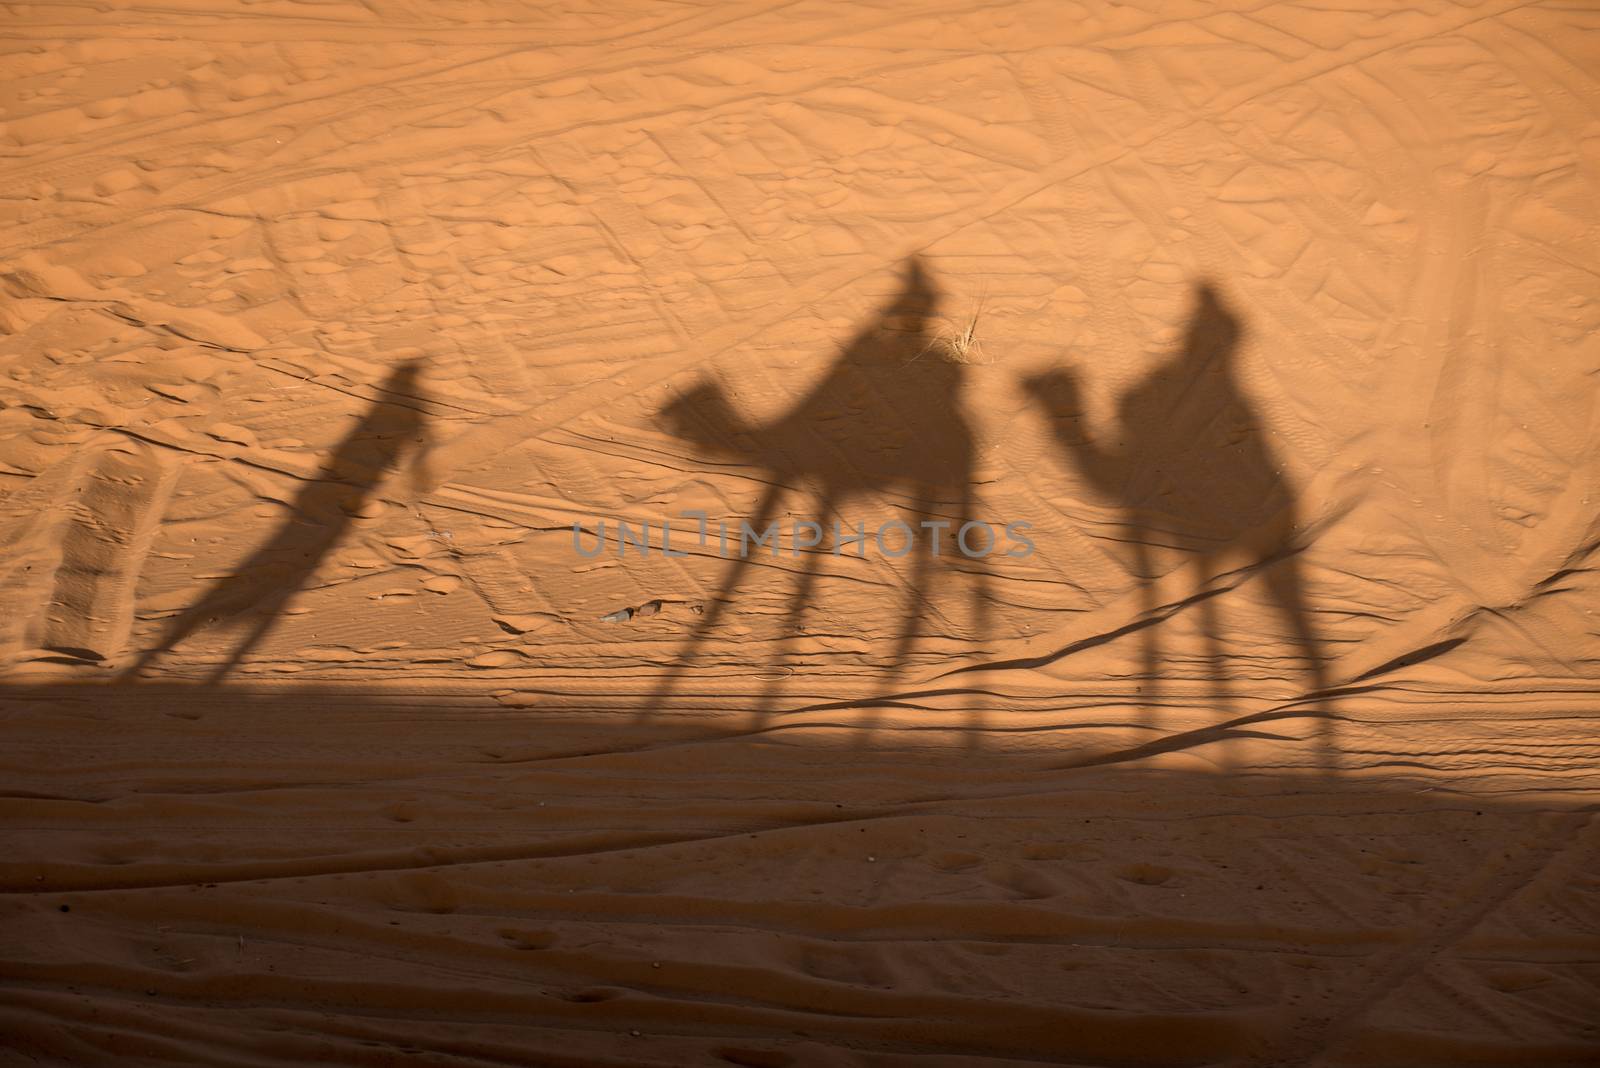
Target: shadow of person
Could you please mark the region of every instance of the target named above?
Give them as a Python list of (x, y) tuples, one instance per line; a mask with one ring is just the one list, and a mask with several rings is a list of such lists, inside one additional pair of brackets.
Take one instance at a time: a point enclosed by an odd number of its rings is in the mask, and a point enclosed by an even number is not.
[[(1172, 614), (1158, 606), (1155, 582), (1163, 559), (1176, 550), (1192, 568), (1194, 593), (1180, 605), (1197, 607), (1214, 697), (1223, 712), (1233, 703), (1219, 611), (1220, 596), (1235, 587), (1214, 584), (1228, 560), (1239, 560), (1247, 577), (1258, 573), (1288, 625), (1311, 678), (1312, 698), (1328, 689), (1325, 658), (1309, 613), (1299, 567), (1295, 494), (1260, 429), (1260, 418), (1235, 381), (1234, 361), (1243, 326), (1211, 285), (1197, 285), (1193, 310), (1182, 348), (1119, 399), (1116, 428), (1101, 437), (1085, 433), (1077, 376), (1070, 368), (1058, 368), (1024, 381), (1024, 387), (1052, 418), (1052, 429), (1068, 460), (1090, 487), (1121, 510), (1122, 536), (1131, 548), (1133, 575), (1141, 590), (1144, 695), (1142, 716), (1148, 726), (1160, 701), (1160, 625)], [(1319, 760), (1326, 769), (1334, 758), (1333, 717), (1315, 707), (1307, 713), (1319, 717)]]
[[(759, 535), (774, 521), (785, 492), (807, 491), (812, 508), (801, 514), (819, 526), (819, 544), (782, 550), (803, 557), (788, 606), (775, 659), (780, 666), (804, 627), (822, 559), (829, 554), (881, 555), (908, 563), (903, 614), (888, 666), (891, 683), (907, 664), (940, 574), (957, 569), (970, 572), (972, 612), (980, 641), (987, 632), (989, 599), (984, 561), (960, 556), (956, 539), (962, 525), (977, 517), (972, 483), (977, 447), (961, 399), (965, 369), (929, 331), (940, 297), (918, 258), (910, 258), (898, 295), (852, 338), (819, 381), (783, 413), (766, 422), (752, 422), (735, 410), (719, 383), (703, 380), (664, 408), (660, 415), (667, 430), (706, 456), (731, 460), (754, 470), (767, 487), (747, 524)], [(654, 696), (650, 708), (661, 706), (718, 624), (758, 550), (752, 543), (747, 554), (730, 540), (731, 561), (715, 594)], [(889, 526), (880, 544), (870, 523), (846, 520), (840, 509), (859, 498), (897, 503), (903, 527)], [(764, 724), (776, 700), (776, 681), (765, 691), (753, 715), (757, 729)], [(862, 527), (868, 527), (866, 545), (845, 544)], [(974, 552), (989, 545), (976, 530), (968, 542)], [(864, 721), (862, 740), (868, 739), (875, 720)]]
[(397, 367), (380, 387), (385, 399), (377, 400), (338, 444), (318, 472), (306, 482), (289, 507), (289, 514), (271, 539), (169, 622), (159, 642), (140, 656), (121, 678), (131, 680), (201, 627), (214, 626), (244, 629), (244, 637), (208, 676), (208, 683), (219, 684), (271, 630), (292, 596), (305, 587), (320, 564), (362, 512), (386, 471), (397, 466), (408, 452), (422, 453), (426, 446), (426, 425), (417, 381), (421, 360), (410, 360)]

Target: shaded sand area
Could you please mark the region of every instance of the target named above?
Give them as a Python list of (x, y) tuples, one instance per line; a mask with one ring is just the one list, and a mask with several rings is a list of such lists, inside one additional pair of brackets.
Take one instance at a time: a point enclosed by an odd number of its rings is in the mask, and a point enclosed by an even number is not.
[[(1367, 739), (1350, 761), (1365, 771), (1324, 779), (1251, 761), (1220, 774), (1195, 759), (1064, 769), (1121, 717), (1104, 702), (1052, 700), (1016, 717), (1058, 741), (1019, 732), (977, 752), (916, 720), (883, 749), (821, 724), (752, 737), (707, 714), (626, 730), (584, 711), (506, 711), (466, 697), (371, 698), (333, 690), (211, 694), (149, 686), (108, 696), (56, 688), (7, 695), (8, 777), (3, 1025), (21, 1063), (703, 1065), (1102, 1064), (1582, 1064), (1594, 1061), (1600, 854), (1587, 773), (1594, 751), (1569, 741), (1593, 724), (1587, 695), (1546, 691), (1536, 718), (1519, 711), (1526, 698), (1449, 688), (1440, 676), (1399, 673), (1351, 704)], [(1437, 752), (1425, 726), (1450, 721), (1449, 751)]]
[[(0, 20), (0, 1065), (1090, 1065), (1582, 1065), (1600, 1061), (1600, 426), (1600, 13), (1590, 3), (1256, 4), (312, 3), (9, 5)], [(713, 531), (777, 523), (776, 543), (728, 554)], [(951, 551), (966, 523), (987, 523), (990, 552)]]

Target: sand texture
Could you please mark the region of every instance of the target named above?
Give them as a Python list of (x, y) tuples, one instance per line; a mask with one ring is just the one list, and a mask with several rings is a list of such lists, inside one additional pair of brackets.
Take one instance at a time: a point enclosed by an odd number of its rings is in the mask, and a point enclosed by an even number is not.
[[(1600, 15), (1594, 2), (743, 2), (114, 1), (0, 6), (0, 1065), (862, 1066), (1182, 1065), (1571, 1066), (1600, 1063)], [(986, 523), (992, 552), (957, 552), (964, 523)], [(776, 540), (737, 552), (741, 521)]]

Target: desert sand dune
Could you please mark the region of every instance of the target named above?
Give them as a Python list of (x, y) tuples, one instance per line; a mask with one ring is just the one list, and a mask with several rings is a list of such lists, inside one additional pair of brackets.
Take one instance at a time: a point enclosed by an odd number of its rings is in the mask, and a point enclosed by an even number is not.
[[(0, 1065), (776, 1065), (1588, 1065), (1600, 1058), (1600, 777), (1600, 288), (1600, 11), (1562, 0), (1439, 0), (1411, 6), (1235, 3), (459, 3), (14, 4), (0, 24)], [(794, 522), (1023, 524), (1033, 551), (970, 556), (792, 544)], [(722, 525), (779, 523), (783, 552), (731, 556), (689, 538), (689, 511)], [(618, 525), (650, 530), (647, 552), (616, 546)]]

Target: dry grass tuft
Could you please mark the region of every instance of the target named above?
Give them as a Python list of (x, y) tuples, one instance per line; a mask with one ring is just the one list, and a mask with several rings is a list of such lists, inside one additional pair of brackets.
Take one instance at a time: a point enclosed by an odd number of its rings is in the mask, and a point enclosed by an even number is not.
[(978, 332), (978, 328), (986, 297), (980, 297), (970, 315), (960, 322), (941, 317), (950, 328), (931, 339), (921, 352), (909, 362), (914, 362), (930, 352), (937, 352), (942, 358), (955, 363), (968, 364), (987, 363)]

